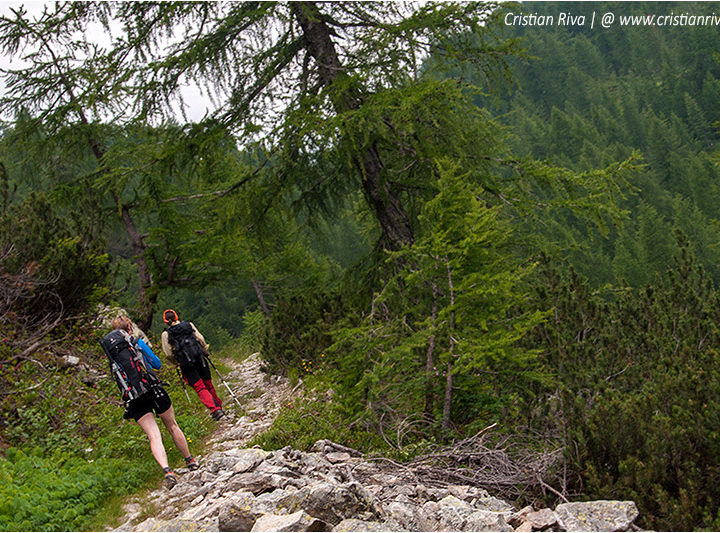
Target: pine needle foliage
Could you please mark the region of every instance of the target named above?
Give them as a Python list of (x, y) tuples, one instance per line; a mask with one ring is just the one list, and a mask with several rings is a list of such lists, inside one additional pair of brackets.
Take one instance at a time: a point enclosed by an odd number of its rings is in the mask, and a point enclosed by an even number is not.
[[(516, 348), (517, 341), (544, 317), (540, 312), (523, 313), (520, 309), (526, 296), (522, 288), (522, 280), (533, 268), (513, 262), (509, 246), (510, 230), (499, 209), (484, 206), (480, 189), (454, 166), (446, 163), (439, 165), (438, 193), (424, 205), (419, 218), (422, 235), (413, 246), (388, 255), (388, 271), (392, 272), (392, 265), (403, 265), (397, 273), (387, 278), (360, 318), (352, 316), (334, 331), (335, 344), (328, 350), (335, 369), (333, 375), (343, 402), (366, 424), (376, 425), (381, 432), (397, 429), (403, 420), (424, 413), (427, 432), (437, 419), (446, 432), (454, 422), (468, 422), (467, 413), (453, 411), (453, 394), (470, 394), (476, 399), (492, 395), (499, 405), (527, 381), (542, 379), (542, 374), (534, 363), (536, 352)], [(499, 415), (489, 404), (480, 416), (488, 421)], [(453, 380), (461, 376), (472, 378), (453, 385)], [(456, 392), (462, 385), (470, 388)]]
[[(506, 57), (517, 52), (514, 42), (501, 39), (492, 20), (494, 3), (317, 3), (313, 2), (153, 3), (61, 3), (32, 19), (21, 7), (0, 19), (0, 48), (10, 53), (27, 53), (31, 66), (5, 71), (9, 91), (1, 104), (6, 113), (23, 108), (55, 130), (70, 123), (84, 127), (113, 118), (116, 123), (163, 123), (183, 106), (181, 88), (191, 82), (217, 101), (204, 124), (223, 127), (239, 135), (242, 141), (260, 140), (269, 154), (278, 151), (285, 153), (283, 181), (312, 197), (319, 181), (296, 171), (306, 158), (323, 159), (322, 146), (313, 146), (313, 136), (351, 147), (333, 166), (334, 179), (328, 180), (336, 194), (361, 186), (391, 248), (413, 241), (412, 221), (401, 198), (402, 190), (375, 143), (376, 130), (354, 130), (366, 101), (374, 95), (418, 79), (421, 61), (431, 53), (473, 59), (489, 80), (508, 76)], [(405, 124), (393, 124), (389, 108), (364, 107), (392, 131), (393, 152), (404, 151)], [(109, 44), (88, 44), (83, 28), (102, 27), (119, 35)], [(485, 38), (448, 46), (443, 36), (460, 31), (482, 33)], [(339, 138), (326, 134), (339, 127)], [(435, 94), (435, 102), (444, 96), (441, 90)], [(418, 141), (428, 147), (428, 140), (418, 137)]]
[(534, 388), (535, 398), (541, 400), (524, 412), (535, 417), (523, 417), (539, 430), (563, 436), (569, 469), (568, 490), (591, 497), (632, 499), (639, 505), (641, 527), (658, 530), (714, 530), (718, 524), (716, 511), (718, 470), (715, 458), (718, 452), (717, 407), (718, 387), (717, 357), (719, 309), (717, 288), (688, 252), (688, 243), (681, 235), (677, 241), (681, 252), (675, 259), (675, 266), (645, 286), (639, 293), (627, 288), (610, 299), (590, 290), (587, 282), (575, 274), (565, 278), (549, 265), (543, 266), (537, 301), (553, 305), (552, 317), (525, 338), (526, 345), (543, 350), (539, 360), (554, 376), (553, 389)]

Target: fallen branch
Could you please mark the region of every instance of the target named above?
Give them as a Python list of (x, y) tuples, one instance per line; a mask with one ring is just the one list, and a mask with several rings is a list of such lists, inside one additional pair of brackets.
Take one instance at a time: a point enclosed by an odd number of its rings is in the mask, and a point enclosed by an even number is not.
[(348, 453), (350, 456), (357, 457), (361, 457), (363, 454), (357, 450), (336, 443), (326, 439), (322, 439), (314, 443), (310, 450), (310, 451), (322, 453), (327, 451), (327, 447), (335, 451)]
[(559, 497), (566, 503), (570, 503), (570, 502), (566, 497), (566, 496), (545, 483), (540, 477), (538, 477), (538, 481), (542, 487), (548, 490)]
[[(508, 437), (496, 438), (493, 447), (486, 446), (483, 442), (494, 428), (495, 423), (464, 440), (417, 457), (404, 465), (386, 458), (367, 459), (378, 463), (376, 467), (381, 473), (391, 474), (410, 481), (440, 488), (445, 488), (451, 485), (467, 485), (494, 491), (503, 497), (514, 499), (523, 495), (530, 489), (549, 491), (564, 501), (568, 501), (565, 492), (550, 486), (555, 481), (554, 467), (559, 464), (562, 456), (562, 450), (534, 451), (519, 443), (512, 443)], [(371, 477), (379, 472), (367, 471), (358, 475)]]
[(0, 392), (0, 395), (5, 396), (7, 396), (26, 392), (37, 388), (41, 386), (48, 379), (47, 377), (40, 382), (30, 387), (23, 389), (16, 390), (5, 392)]

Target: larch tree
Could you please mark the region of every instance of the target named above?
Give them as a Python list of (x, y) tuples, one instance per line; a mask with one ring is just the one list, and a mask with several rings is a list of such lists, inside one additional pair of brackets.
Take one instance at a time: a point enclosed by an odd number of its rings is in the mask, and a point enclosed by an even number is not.
[[(407, 84), (417, 78), (423, 58), (432, 52), (474, 61), (491, 78), (506, 74), (505, 56), (513, 51), (513, 44), (497, 40), (485, 22), (492, 16), (494, 4), (474, 3), (253, 2), (93, 3), (62, 3), (33, 22), (22, 11), (2, 21), (2, 48), (9, 53), (30, 49), (33, 67), (6, 72), (9, 90), (4, 106), (12, 108), (27, 107), (45, 117), (89, 126), (94, 120), (163, 120), (182, 108), (182, 87), (193, 82), (204, 89), (218, 106), (205, 123), (209, 128), (221, 125), (236, 131), (244, 141), (249, 137), (264, 139), (272, 150), (281, 138), (286, 157), (296, 162), (318, 157), (324, 148), (346, 149), (334, 176), (326, 176), (320, 186), (325, 188), (355, 175), (381, 227), (384, 244), (391, 249), (414, 242), (412, 219), (401, 195), (417, 176), (409, 172), (397, 176), (388, 170), (393, 151), (415, 153), (415, 165), (423, 164), (421, 146), (427, 139), (412, 138), (412, 132), (401, 131), (376, 107), (377, 119), (386, 121), (384, 132), (363, 130), (359, 118), (371, 97), (383, 89)], [(109, 44), (87, 44), (84, 29), (100, 22), (114, 38)], [(123, 212), (123, 220), (140, 259), (143, 245), (129, 215)], [(466, 32), (487, 34), (488, 38), (449, 43), (447, 35)], [(103, 158), (103, 147), (94, 140), (90, 143), (99, 160)], [(292, 175), (293, 165), (288, 162), (287, 176)], [(139, 258), (138, 271), (145, 268)]]

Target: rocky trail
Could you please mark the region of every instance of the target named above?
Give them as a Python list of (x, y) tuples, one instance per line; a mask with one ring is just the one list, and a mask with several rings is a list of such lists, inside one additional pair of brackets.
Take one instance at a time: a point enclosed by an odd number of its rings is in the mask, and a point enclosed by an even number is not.
[(217, 385), (231, 414), (222, 422), (209, 440), (205, 455), (197, 455), (202, 468), (193, 472), (177, 468), (179, 483), (171, 490), (160, 488), (126, 503), (124, 522), (115, 531), (616, 531), (638, 530), (633, 524), (639, 513), (633, 501), (603, 501), (559, 504), (555, 509), (517, 509), (476, 486), (433, 482), (420, 477), (404, 465), (365, 458), (358, 452), (328, 441), (318, 441), (308, 453), (287, 447), (273, 452), (246, 447), (253, 437), (268, 429), (281, 407), (303, 393), (301, 386), (291, 387), (285, 378), (264, 374), (259, 356), (255, 354), (244, 361), (224, 377), (244, 406), (242, 417), (231, 412), (240, 412), (221, 383)]

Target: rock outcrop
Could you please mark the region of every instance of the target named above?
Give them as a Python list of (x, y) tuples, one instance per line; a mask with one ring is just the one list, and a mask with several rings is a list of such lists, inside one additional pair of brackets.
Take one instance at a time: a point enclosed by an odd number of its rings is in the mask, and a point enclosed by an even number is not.
[(199, 458), (202, 466), (198, 471), (177, 470), (180, 482), (171, 490), (159, 489), (146, 496), (151, 506), (132, 503), (127, 506), (127, 521), (116, 530), (153, 531), (628, 531), (639, 514), (633, 502), (605, 501), (560, 504), (554, 509), (517, 509), (480, 488), (465, 485), (427, 486), (420, 481), (410, 483), (353, 450), (328, 441), (318, 441), (307, 453), (288, 447), (271, 452), (245, 446), (251, 438), (268, 427), (281, 405), (288, 402), (296, 393), (284, 379), (263, 375), (258, 357), (252, 357), (227, 377), (247, 406), (249, 415), (229, 420), (218, 432), (212, 442), (213, 452)]

